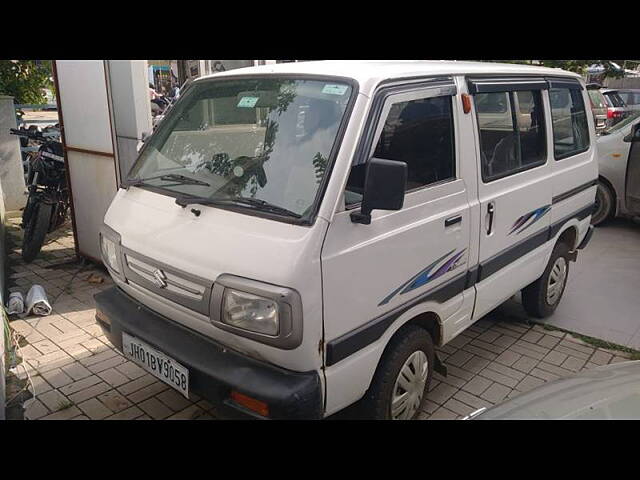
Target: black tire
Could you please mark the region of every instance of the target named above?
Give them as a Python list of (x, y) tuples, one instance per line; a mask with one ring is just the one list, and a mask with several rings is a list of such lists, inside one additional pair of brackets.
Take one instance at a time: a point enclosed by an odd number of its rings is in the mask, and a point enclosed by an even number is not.
[(615, 207), (615, 198), (613, 193), (607, 185), (601, 182), (598, 182), (595, 203), (595, 210), (591, 218), (591, 224), (595, 226), (602, 224), (607, 220), (612, 217)]
[(40, 203), (34, 206), (35, 211), (33, 211), (27, 223), (24, 227), (25, 229), (23, 238), (22, 257), (25, 263), (30, 263), (35, 259), (43, 245), (50, 224), (53, 207), (53, 205), (44, 203)]
[(429, 333), (424, 329), (414, 325), (408, 325), (400, 329), (391, 340), (382, 356), (370, 386), (360, 403), (360, 412), (363, 417), (368, 419), (385, 420), (391, 419), (391, 403), (394, 386), (402, 368), (411, 355), (420, 350), (425, 353), (428, 361), (428, 372), (421, 401), (417, 410), (412, 419), (418, 416), (424, 405), (433, 374), (434, 356), (434, 349), (432, 339)]
[[(538, 318), (545, 318), (551, 315), (557, 307), (561, 299), (564, 292), (569, 274), (569, 246), (563, 242), (559, 242), (555, 246), (548, 264), (542, 276), (537, 280), (523, 289), (522, 290), (522, 301), (524, 309), (530, 316)], [(550, 303), (548, 299), (549, 283), (550, 276), (556, 261), (562, 257), (566, 266), (566, 271), (562, 284), (559, 288), (559, 292)]]

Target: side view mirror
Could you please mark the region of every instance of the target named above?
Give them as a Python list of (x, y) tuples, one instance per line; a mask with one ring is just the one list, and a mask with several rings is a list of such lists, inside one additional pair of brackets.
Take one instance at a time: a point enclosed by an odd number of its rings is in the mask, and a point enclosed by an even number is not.
[(403, 206), (407, 181), (407, 164), (404, 162), (373, 158), (368, 162), (365, 176), (363, 196), (360, 211), (351, 212), (351, 219), (353, 223), (371, 224), (371, 211), (376, 210), (400, 210)]
[(633, 128), (630, 134), (629, 134), (623, 138), (623, 141), (628, 143), (635, 142), (640, 142), (640, 124), (636, 124)]

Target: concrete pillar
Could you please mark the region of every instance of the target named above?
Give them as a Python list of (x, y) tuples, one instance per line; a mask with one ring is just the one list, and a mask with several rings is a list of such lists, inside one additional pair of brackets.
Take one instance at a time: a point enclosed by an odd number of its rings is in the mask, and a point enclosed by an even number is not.
[(17, 211), (21, 209), (25, 206), (26, 202), (24, 174), (20, 149), (19, 137), (9, 134), (9, 128), (17, 128), (15, 109), (13, 97), (9, 96), (0, 96), (0, 180), (2, 187), (4, 203), (4, 207), (7, 212)]
[[(6, 286), (6, 267), (5, 263), (7, 254), (6, 249), (6, 240), (4, 224), (5, 220), (5, 215), (3, 198), (2, 193), (2, 186), (0, 183), (0, 302), (4, 305), (6, 304), (4, 295)], [(4, 331), (5, 327), (4, 322), (9, 320), (4, 318), (4, 312), (2, 312), (2, 318), (0, 321), (2, 333), (0, 333), (0, 420), (5, 420), (5, 405), (6, 401), (5, 382), (5, 371), (6, 367), (5, 362), (5, 354), (6, 348)]]
[(109, 83), (115, 136), (120, 177), (125, 179), (137, 157), (137, 146), (142, 137), (142, 133), (152, 131), (152, 122), (149, 92), (147, 78), (147, 61), (141, 60), (108, 60)]

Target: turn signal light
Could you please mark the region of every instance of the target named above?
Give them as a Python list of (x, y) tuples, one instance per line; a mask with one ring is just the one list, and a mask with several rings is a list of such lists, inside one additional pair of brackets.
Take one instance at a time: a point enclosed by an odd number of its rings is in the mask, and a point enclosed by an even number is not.
[(244, 407), (250, 410), (255, 412), (264, 417), (269, 417), (269, 408), (267, 404), (263, 402), (235, 391), (231, 391), (231, 397), (235, 402)]
[(462, 94), (461, 97), (462, 97), (463, 109), (464, 113), (467, 114), (471, 111), (471, 102), (470, 95), (468, 94)]

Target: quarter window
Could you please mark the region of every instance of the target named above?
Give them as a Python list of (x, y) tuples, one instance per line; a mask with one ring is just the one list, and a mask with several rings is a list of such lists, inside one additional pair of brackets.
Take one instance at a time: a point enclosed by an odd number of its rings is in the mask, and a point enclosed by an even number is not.
[[(546, 142), (543, 107), (540, 91), (513, 91), (511, 92), (494, 92), (477, 94), (475, 98), (480, 135), (482, 175), (484, 181), (488, 182), (544, 164), (546, 160)], [(491, 112), (477, 106), (496, 104), (505, 104), (504, 110)]]
[(554, 143), (554, 153), (556, 161), (583, 152), (589, 148), (589, 132), (585, 107), (582, 92), (576, 88), (554, 88), (549, 91), (550, 98)]
[[(452, 104), (452, 96), (417, 99), (392, 104), (385, 119), (379, 138), (371, 155), (376, 158), (406, 162), (408, 167), (407, 191), (455, 178), (454, 130)], [(358, 203), (362, 198), (365, 164), (359, 164), (352, 168), (345, 195), (347, 205)]]

